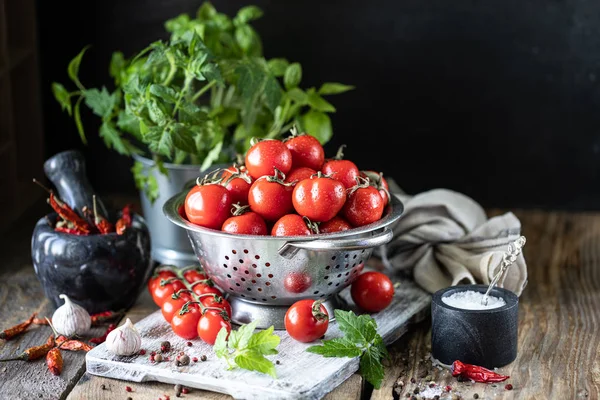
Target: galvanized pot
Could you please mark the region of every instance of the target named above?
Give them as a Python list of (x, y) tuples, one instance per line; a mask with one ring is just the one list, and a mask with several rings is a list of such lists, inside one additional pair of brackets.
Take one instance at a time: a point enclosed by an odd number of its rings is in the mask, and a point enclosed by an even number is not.
[(142, 190), (140, 195), (143, 214), (152, 239), (152, 259), (160, 263), (181, 266), (199, 263), (195, 255), (185, 230), (169, 222), (162, 210), (164, 203), (170, 198), (179, 193), (187, 185), (192, 185), (198, 177), (224, 165), (218, 165), (213, 167), (201, 174), (199, 165), (183, 165), (164, 163), (164, 166), (168, 172), (168, 176), (160, 173), (156, 168), (152, 168), (155, 164), (153, 160), (134, 154), (134, 159), (144, 165), (145, 172), (154, 176), (158, 182), (159, 196), (153, 204)]

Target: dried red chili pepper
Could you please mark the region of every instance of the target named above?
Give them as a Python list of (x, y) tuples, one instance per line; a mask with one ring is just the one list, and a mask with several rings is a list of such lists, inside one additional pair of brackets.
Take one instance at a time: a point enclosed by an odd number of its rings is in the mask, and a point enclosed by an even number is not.
[(37, 314), (38, 313), (34, 313), (29, 319), (19, 324), (0, 332), (0, 339), (9, 340), (14, 337), (24, 332), (33, 322)]
[(111, 320), (124, 314), (124, 311), (119, 311), (115, 312), (111, 311), (106, 311), (104, 312), (97, 313), (91, 315), (91, 320), (92, 326), (99, 325), (107, 321)]
[(132, 206), (128, 204), (123, 208), (121, 218), (117, 221), (116, 226), (116, 232), (120, 235), (124, 233), (127, 228), (131, 226), (132, 222), (131, 209)]
[(30, 361), (38, 359), (46, 355), (51, 349), (55, 347), (55, 342), (54, 337), (52, 334), (48, 339), (45, 344), (38, 346), (31, 347), (25, 350), (20, 354), (16, 357), (8, 359), (1, 359), (0, 361), (13, 361), (17, 360), (26, 361)]
[(54, 229), (56, 232), (60, 232), (74, 235), (78, 235), (87, 236), (88, 234), (81, 231), (76, 228), (72, 228), (60, 226), (58, 226)]
[(47, 318), (41, 319), (43, 318), (34, 318), (33, 320), (33, 324), (38, 325), (48, 325), (51, 323), (51, 319)]
[(93, 195), (93, 205), (94, 219), (94, 223), (100, 234), (105, 234), (114, 232), (114, 226), (105, 218), (97, 212), (97, 204), (96, 197), (97, 196)]
[(453, 376), (461, 376), (472, 380), (476, 382), (486, 383), (493, 382), (501, 382), (509, 379), (509, 376), (502, 375), (480, 366), (462, 363), (461, 361), (456, 360), (453, 364), (451, 369)]
[(72, 223), (76, 229), (83, 233), (88, 234), (91, 232), (91, 228), (89, 224), (73, 210), (70, 206), (63, 202), (60, 198), (56, 197), (53, 191), (45, 187), (45, 186), (35, 179), (32, 181), (40, 186), (49, 193), (49, 203), (58, 215), (66, 221)]
[(63, 364), (63, 360), (61, 352), (58, 348), (53, 348), (47, 353), (46, 358), (48, 368), (53, 375), (58, 375), (62, 372)]
[(115, 324), (110, 324), (106, 331), (102, 336), (90, 339), (89, 341), (90, 343), (99, 344), (103, 343), (106, 339), (107, 335), (113, 330), (117, 327), (116, 326)]
[(81, 341), (77, 340), (66, 340), (57, 347), (63, 350), (76, 351), (83, 351), (87, 352), (93, 349), (93, 347)]

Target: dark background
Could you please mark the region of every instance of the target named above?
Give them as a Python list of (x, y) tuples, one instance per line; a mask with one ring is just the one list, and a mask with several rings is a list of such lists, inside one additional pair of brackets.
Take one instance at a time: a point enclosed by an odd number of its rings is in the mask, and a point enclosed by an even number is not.
[[(329, 99), (339, 110), (332, 118), (336, 135), (326, 149), (332, 155), (340, 143), (348, 144), (347, 156), (357, 161), (360, 168), (381, 170), (392, 176), (407, 191), (413, 193), (436, 187), (447, 187), (467, 194), (488, 207), (536, 207), (570, 209), (600, 209), (600, 106), (600, 3), (580, 0), (553, 1), (543, 0), (465, 1), (429, 0), (377, 1), (255, 1), (213, 1), (218, 10), (232, 15), (243, 5), (256, 4), (266, 12), (254, 25), (262, 37), (266, 57), (284, 56), (303, 65), (303, 87), (333, 80), (357, 86), (355, 91)], [(110, 83), (107, 69), (112, 51), (121, 50), (128, 56), (158, 38), (165, 37), (162, 22), (183, 12), (194, 13), (201, 1), (183, 0), (75, 1), (67, 6), (61, 2), (38, 1), (39, 39), (47, 156), (72, 147), (82, 148), (88, 158), (90, 179), (99, 192), (136, 192), (129, 171), (131, 161), (105, 149), (96, 133), (97, 121), (89, 115), (83, 117), (91, 144), (84, 148), (79, 141), (74, 124), (54, 100), (49, 87), (52, 81), (67, 82), (66, 64), (85, 44), (92, 44), (81, 67), (81, 80), (89, 87)]]

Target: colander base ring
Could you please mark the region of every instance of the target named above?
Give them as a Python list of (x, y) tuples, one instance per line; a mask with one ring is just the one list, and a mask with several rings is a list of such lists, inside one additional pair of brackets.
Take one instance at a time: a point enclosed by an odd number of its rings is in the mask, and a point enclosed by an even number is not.
[[(228, 299), (232, 308), (232, 322), (239, 324), (247, 324), (253, 321), (258, 321), (257, 327), (263, 329), (273, 326), (277, 330), (284, 330), (285, 326), (284, 322), (286, 313), (289, 307), (286, 305), (268, 305), (251, 302), (237, 296), (230, 295)], [(334, 309), (347, 309), (347, 303), (337, 295), (335, 295), (322, 302), (330, 316), (330, 321), (334, 321)]]

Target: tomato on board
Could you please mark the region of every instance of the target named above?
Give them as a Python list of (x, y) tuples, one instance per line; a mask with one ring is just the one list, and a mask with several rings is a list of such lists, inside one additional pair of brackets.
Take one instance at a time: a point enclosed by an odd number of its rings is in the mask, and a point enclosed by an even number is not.
[(216, 295), (211, 296), (205, 296), (200, 298), (201, 303), (206, 307), (213, 307), (223, 309), (230, 318), (232, 314), (232, 309), (230, 304), (224, 297)]
[(217, 335), (222, 328), (226, 329), (228, 333), (231, 332), (231, 324), (228, 317), (224, 316), (222, 312), (218, 312), (214, 310), (207, 310), (197, 323), (197, 335), (205, 342), (210, 345), (214, 345)]
[(189, 340), (194, 339), (198, 337), (197, 325), (202, 315), (200, 308), (197, 304), (190, 304), (187, 308), (187, 310), (180, 310), (175, 312), (171, 321), (171, 326), (174, 333), (180, 337)]
[(323, 148), (319, 141), (313, 136), (306, 134), (293, 136), (285, 141), (285, 145), (291, 153), (292, 159), (292, 168), (308, 167), (314, 170), (320, 170), (323, 165), (325, 157)]
[(319, 225), (319, 233), (332, 233), (339, 232), (347, 230), (352, 229), (352, 225), (346, 221), (346, 220), (339, 216), (336, 216), (331, 219), (327, 221), (323, 222)]
[(251, 211), (249, 212), (245, 212), (239, 215), (235, 215), (235, 214), (224, 222), (221, 230), (228, 233), (236, 234), (259, 235), (267, 235), (268, 232), (266, 224), (263, 218), (257, 213)]
[(154, 286), (152, 294), (152, 298), (157, 306), (162, 308), (163, 303), (171, 296), (175, 293), (182, 289), (186, 289), (185, 284), (179, 279), (174, 278), (170, 278), (167, 280), (161, 282)]
[(150, 294), (152, 295), (155, 286), (160, 284), (161, 280), (178, 277), (175, 272), (169, 268), (165, 269), (162, 269), (154, 272), (154, 275), (150, 278), (149, 278), (147, 286)]
[(194, 268), (189, 268), (184, 271), (183, 274), (183, 278), (189, 283), (193, 283), (200, 280), (204, 280), (207, 279), (207, 276), (202, 269), (197, 267), (192, 267)]
[(307, 223), (307, 222), (302, 216), (295, 214), (287, 214), (277, 220), (273, 226), (271, 233), (272, 236), (300, 236), (311, 235), (313, 232)]
[(183, 292), (181, 293), (172, 295), (165, 300), (161, 308), (162, 314), (165, 320), (170, 323), (172, 320), (175, 313), (180, 311), (184, 304), (189, 301), (193, 301), (193, 296), (189, 293)]
[(210, 293), (218, 295), (222, 297), (223, 293), (217, 288), (214, 285), (210, 279), (206, 280), (197, 282), (191, 285), (191, 290), (197, 295), (201, 295), (205, 294)]
[(297, 302), (292, 305), (286, 313), (284, 322), (286, 330), (291, 337), (298, 341), (307, 343), (318, 339), (325, 335), (328, 327), (329, 319), (328, 313), (321, 301), (317, 301), (310, 299), (305, 299)]
[(346, 202), (342, 210), (342, 213), (346, 220), (355, 227), (366, 225), (375, 222), (381, 218), (384, 210), (384, 202), (378, 190), (371, 186), (365, 186), (358, 185), (358, 187), (351, 189)]
[(248, 204), (248, 193), (252, 183), (252, 179), (247, 172), (243, 172), (240, 168), (235, 165), (224, 170), (221, 176), (223, 181), (221, 183), (231, 194), (233, 204), (238, 203), (242, 205)]
[(232, 204), (232, 194), (225, 188), (219, 184), (210, 184), (198, 185), (191, 189), (187, 195), (185, 201), (185, 210), (188, 221), (194, 224), (208, 228), (215, 229), (220, 229), (224, 221), (229, 217)]
[(248, 198), (250, 209), (261, 216), (268, 221), (275, 221), (293, 210), (292, 196), (293, 188), (291, 185), (283, 183), (279, 178), (270, 176), (257, 179), (251, 186)]
[(292, 197), (294, 209), (301, 215), (306, 217), (315, 222), (323, 222), (332, 219), (342, 208), (346, 200), (346, 189), (342, 183), (329, 177), (314, 176), (298, 182), (295, 186)]
[(317, 171), (311, 168), (305, 167), (301, 167), (296, 169), (291, 170), (286, 176), (285, 183), (297, 183), (303, 180), (311, 177), (312, 175), (317, 174)]
[(253, 145), (246, 154), (245, 161), (245, 165), (251, 178), (257, 179), (263, 176), (267, 176), (274, 175), (276, 169), (286, 175), (291, 170), (292, 164), (292, 155), (284, 143), (278, 140), (263, 140)]
[(372, 312), (378, 312), (389, 306), (393, 299), (394, 293), (394, 287), (392, 282), (385, 274), (373, 271), (369, 271), (358, 276), (351, 286), (351, 295), (353, 300), (361, 310)]

